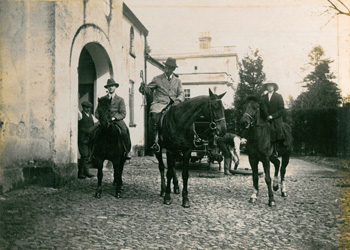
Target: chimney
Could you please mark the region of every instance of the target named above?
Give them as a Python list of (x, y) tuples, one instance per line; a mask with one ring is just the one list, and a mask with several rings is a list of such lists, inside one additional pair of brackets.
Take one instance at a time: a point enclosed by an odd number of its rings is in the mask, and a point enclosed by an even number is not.
[(199, 38), (200, 49), (210, 49), (211, 47), (211, 40), (210, 33), (208, 32), (202, 32), (200, 37)]

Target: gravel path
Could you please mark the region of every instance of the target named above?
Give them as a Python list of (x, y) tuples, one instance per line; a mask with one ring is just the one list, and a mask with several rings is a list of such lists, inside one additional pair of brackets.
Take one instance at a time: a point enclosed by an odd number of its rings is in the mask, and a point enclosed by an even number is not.
[[(12, 191), (0, 196), (0, 249), (224, 249), (345, 249), (350, 247), (350, 204), (350, 190), (349, 179), (342, 172), (301, 160), (292, 158), (287, 170), (287, 178), (288, 198), (282, 198), (279, 191), (275, 192), (276, 208), (271, 208), (267, 205), (268, 199), (266, 186), (263, 175), (259, 178), (260, 192), (258, 203), (253, 205), (248, 202), (252, 189), (251, 176), (238, 175), (227, 177), (214, 165), (209, 169), (191, 168), (189, 183), (189, 195), (191, 207), (185, 210), (181, 205), (181, 195), (172, 194), (173, 202), (170, 206), (163, 205), (160, 196), (160, 179), (155, 158), (151, 157), (134, 158), (125, 166), (123, 199), (117, 199), (113, 196), (114, 190), (112, 183), (112, 169), (104, 168), (103, 192), (101, 200), (93, 197), (97, 182), (96, 178), (75, 181), (60, 189), (47, 188), (36, 186), (30, 186), (24, 189)], [(243, 154), (240, 168), (249, 168), (247, 157)], [(182, 186), (181, 171), (177, 170), (181, 188)]]

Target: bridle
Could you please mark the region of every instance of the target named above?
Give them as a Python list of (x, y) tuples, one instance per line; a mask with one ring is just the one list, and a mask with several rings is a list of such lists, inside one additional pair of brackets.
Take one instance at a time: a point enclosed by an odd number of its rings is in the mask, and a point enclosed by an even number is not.
[(225, 120), (225, 116), (223, 114), (223, 117), (216, 119), (214, 119), (214, 117), (212, 107), (212, 103), (215, 102), (219, 101), (221, 104), (222, 107), (222, 103), (221, 99), (216, 99), (214, 100), (209, 100), (209, 106), (211, 121), (209, 125), (209, 128), (212, 130), (216, 130), (217, 128), (216, 124), (220, 121)]
[[(219, 118), (215, 119), (214, 116), (213, 112), (212, 103), (219, 101), (221, 101), (220, 102), (222, 106), (222, 102), (221, 99), (210, 100), (209, 98), (209, 105), (210, 119), (209, 128), (211, 131), (212, 132), (217, 131), (217, 122), (222, 121), (226, 121), (224, 113), (223, 116)], [(195, 146), (197, 146), (204, 141), (198, 134), (196, 131), (195, 127), (195, 123), (193, 123), (194, 140), (193, 142)]]
[[(245, 128), (247, 129), (251, 127), (254, 127), (256, 124), (256, 120), (253, 116), (246, 112), (243, 114), (243, 117), (246, 116), (249, 118), (249, 122), (247, 126)], [(260, 112), (259, 111), (259, 110), (255, 112), (255, 114)]]

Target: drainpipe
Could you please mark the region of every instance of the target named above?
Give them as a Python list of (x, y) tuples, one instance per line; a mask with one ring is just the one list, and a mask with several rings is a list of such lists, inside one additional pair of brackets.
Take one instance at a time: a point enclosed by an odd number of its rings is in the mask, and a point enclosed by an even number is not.
[[(144, 108), (144, 154), (146, 155), (150, 155), (150, 152), (148, 152), (148, 112), (147, 100), (147, 96), (144, 96), (145, 100), (146, 100), (144, 104), (145, 105)], [(146, 85), (147, 83), (147, 59), (148, 55), (147, 50), (147, 37), (148, 36), (144, 35), (144, 41), (145, 39), (144, 46), (144, 79)]]

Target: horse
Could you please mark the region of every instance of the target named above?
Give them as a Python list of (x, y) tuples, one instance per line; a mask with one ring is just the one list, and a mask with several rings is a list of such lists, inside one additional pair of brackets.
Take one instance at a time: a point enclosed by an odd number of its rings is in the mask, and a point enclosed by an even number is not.
[[(194, 126), (194, 122), (200, 118), (210, 121), (208, 126), (211, 134), (221, 135), (226, 133), (226, 122), (224, 114), (224, 108), (221, 99), (225, 94), (215, 95), (209, 88), (209, 96), (200, 96), (194, 97), (176, 105), (171, 106), (164, 114), (161, 119), (158, 128), (160, 150), (155, 154), (157, 159), (161, 178), (161, 196), (164, 196), (164, 204), (169, 205), (173, 202), (170, 194), (171, 190), (171, 180), (174, 179), (174, 193), (180, 193), (176, 176), (175, 165), (176, 158), (182, 157), (182, 176), (183, 180), (182, 201), (182, 206), (189, 209), (190, 205), (188, 194), (188, 180), (189, 176), (188, 167), (191, 152), (194, 148), (194, 141), (197, 135)], [(167, 182), (165, 186), (164, 168), (165, 168), (162, 156), (162, 148), (166, 149), (167, 163)]]
[(113, 184), (116, 188), (116, 192), (115, 194), (116, 198), (121, 198), (122, 184), (122, 174), (124, 166), (126, 159), (126, 154), (125, 149), (122, 143), (122, 140), (120, 132), (116, 125), (111, 122), (111, 114), (110, 110), (111, 100), (107, 97), (98, 98), (98, 106), (96, 111), (98, 114), (100, 124), (95, 133), (93, 145), (93, 160), (94, 167), (98, 169), (98, 175), (97, 173), (98, 183), (95, 195), (96, 198), (101, 198), (102, 188), (103, 168), (103, 164), (104, 160), (108, 160), (112, 162), (114, 171), (114, 179)]
[[(258, 165), (259, 161), (263, 164), (265, 179), (268, 189), (269, 200), (268, 205), (272, 207), (276, 206), (273, 192), (271, 187), (270, 166), (270, 161), (275, 165), (275, 179), (277, 181), (280, 164), (279, 160), (273, 153), (273, 145), (271, 141), (271, 133), (273, 133), (270, 123), (267, 120), (268, 113), (264, 104), (260, 102), (259, 98), (254, 96), (249, 96), (246, 101), (244, 113), (240, 122), (244, 125), (247, 142), (246, 147), (250, 164), (253, 172), (252, 176), (253, 180), (254, 191), (250, 198), (250, 203), (255, 203), (257, 199), (259, 188)], [(284, 143), (280, 145), (277, 149), (278, 154), (282, 157), (281, 175), (282, 191), (281, 195), (286, 198), (286, 193), (284, 179), (291, 152), (292, 145), (291, 132), (291, 128), (288, 124), (283, 123), (286, 139)], [(274, 180), (274, 190), (278, 191), (278, 182)]]

